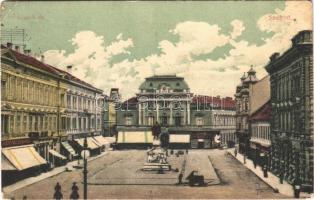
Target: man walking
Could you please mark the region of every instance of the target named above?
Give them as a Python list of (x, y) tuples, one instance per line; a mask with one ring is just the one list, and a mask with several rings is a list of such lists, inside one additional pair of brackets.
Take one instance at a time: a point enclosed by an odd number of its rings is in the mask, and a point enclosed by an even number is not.
[(55, 192), (53, 198), (57, 200), (59, 200), (63, 199), (63, 195), (61, 191), (61, 187), (59, 183), (58, 181), (55, 187)]

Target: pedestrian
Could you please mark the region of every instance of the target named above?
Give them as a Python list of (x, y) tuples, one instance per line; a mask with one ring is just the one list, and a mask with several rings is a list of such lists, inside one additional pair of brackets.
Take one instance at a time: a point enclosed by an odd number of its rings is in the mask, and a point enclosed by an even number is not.
[(186, 147), (186, 154), (188, 154), (188, 149)]
[(296, 178), (294, 181), (294, 185), (293, 183), (294, 189), (294, 197), (296, 198), (300, 198), (301, 185), (300, 182), (299, 178)]
[(283, 184), (284, 175), (284, 171), (282, 170), (280, 170), (280, 175), (279, 176), (280, 180), (280, 184)]
[(253, 159), (254, 168), (256, 169), (257, 165), (256, 158)]
[(55, 189), (55, 192), (53, 198), (57, 200), (59, 200), (63, 199), (63, 195), (61, 191), (61, 186), (58, 181), (57, 183), (54, 189)]
[(178, 177), (178, 184), (182, 184), (182, 180), (183, 176), (182, 172), (181, 172)]
[(263, 174), (266, 179), (268, 177), (267, 170), (267, 166), (265, 165), (263, 165)]
[(235, 148), (234, 153), (235, 157), (237, 157), (237, 148)]
[(72, 189), (71, 187), (72, 191), (70, 195), (70, 199), (75, 200), (79, 199), (78, 189), (79, 191), (77, 184), (76, 186), (76, 182), (73, 182)]

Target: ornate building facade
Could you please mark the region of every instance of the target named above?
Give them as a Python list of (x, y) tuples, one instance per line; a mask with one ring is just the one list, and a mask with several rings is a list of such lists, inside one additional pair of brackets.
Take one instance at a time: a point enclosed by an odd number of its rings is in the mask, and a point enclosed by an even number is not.
[[(94, 135), (101, 134), (103, 126), (103, 103), (104, 97), (101, 90), (96, 88), (64, 71), (49, 65), (31, 56), (29, 51), (20, 52), (18, 47), (13, 48), (12, 44), (9, 43), (5, 46), (1, 44), (1, 120), (2, 148), (14, 148), (16, 152), (21, 146), (32, 145), (44, 160), (55, 165), (56, 158), (63, 160), (67, 159), (60, 152), (63, 142), (69, 139), (73, 139), (87, 135)], [(7, 154), (11, 163), (18, 158), (11, 157)]]
[(275, 53), (270, 57), (270, 61), (266, 67), (267, 72), (270, 74), (271, 90), (271, 104), (272, 108), (271, 131), (271, 141), (272, 145), (271, 152), (271, 169), (273, 173), (290, 183), (297, 181), (301, 182), (303, 188), (307, 186), (313, 187), (313, 121), (313, 59), (312, 31), (302, 31), (292, 38), (292, 47), (281, 55)]
[(250, 96), (251, 98), (250, 90), (251, 86), (257, 82), (258, 82), (258, 80), (256, 76), (256, 72), (252, 67), (248, 72), (249, 73), (246, 77), (245, 74), (241, 77), (241, 81), (240, 85), (237, 86), (236, 91), (235, 97), (236, 103), (236, 133), (239, 143), (239, 152), (242, 153), (248, 154), (249, 148), (249, 141), (250, 137), (249, 128), (249, 116), (251, 112), (250, 105)]
[(163, 76), (154, 76), (146, 78), (139, 88), (140, 92), (134, 97), (124, 102), (117, 111), (117, 124), (119, 130), (147, 130), (157, 122), (163, 127), (167, 127), (170, 134), (185, 134), (190, 135), (191, 148), (209, 148), (214, 147), (214, 136), (221, 133), (222, 143), (226, 144), (228, 140), (235, 142), (235, 107), (234, 100), (229, 97), (225, 98), (193, 95), (183, 77), (178, 77), (174, 75), (165, 75)]

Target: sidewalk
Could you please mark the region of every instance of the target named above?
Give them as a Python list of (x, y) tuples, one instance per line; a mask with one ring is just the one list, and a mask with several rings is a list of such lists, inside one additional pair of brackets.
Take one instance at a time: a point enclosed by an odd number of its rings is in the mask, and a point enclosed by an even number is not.
[[(30, 185), (45, 179), (59, 174), (67, 170), (68, 169), (77, 170), (72, 166), (77, 166), (77, 160), (69, 162), (64, 166), (57, 167), (52, 170), (48, 172), (42, 173), (39, 175), (34, 177), (30, 177), (22, 180), (6, 187), (2, 188), (2, 192), (8, 194), (9, 194), (14, 191), (19, 189)], [(110, 152), (106, 151), (98, 155), (97, 156), (88, 158), (88, 162), (92, 161), (101, 157), (109, 153)], [(81, 163), (84, 161), (80, 160), (80, 164)]]
[[(262, 167), (258, 166), (255, 169), (254, 166), (253, 161), (249, 159), (246, 159), (246, 164), (242, 163), (244, 162), (244, 157), (243, 155), (238, 153), (237, 156), (238, 157), (235, 157), (234, 152), (234, 148), (230, 148), (232, 149), (227, 149), (227, 152), (240, 162), (251, 171), (268, 185), (275, 190), (278, 190), (279, 193), (290, 197), (294, 197), (294, 193), (293, 186), (288, 183), (289, 182), (283, 181), (283, 184), (280, 184), (279, 179), (279, 178), (268, 171), (268, 176), (266, 179), (263, 175)], [(313, 194), (304, 193), (300, 193), (300, 198), (308, 198), (312, 195), (313, 197)]]

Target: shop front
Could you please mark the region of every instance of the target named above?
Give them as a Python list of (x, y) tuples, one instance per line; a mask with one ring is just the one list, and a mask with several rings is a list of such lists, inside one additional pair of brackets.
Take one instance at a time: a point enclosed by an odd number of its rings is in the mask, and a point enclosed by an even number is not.
[(129, 148), (144, 149), (151, 148), (153, 145), (153, 136), (151, 131), (120, 131), (118, 132), (117, 147), (118, 149)]
[(198, 149), (205, 149), (216, 148), (218, 147), (216, 143), (214, 142), (214, 138), (217, 133), (215, 132), (211, 132), (208, 131), (204, 132), (195, 132), (191, 133), (191, 148)]
[(1, 163), (2, 169), (2, 175), (3, 185), (7, 185), (28, 177), (37, 175), (47, 168), (47, 162), (44, 158), (40, 156), (38, 152), (35, 150), (34, 145), (25, 145), (21, 146), (18, 146), (2, 148), (2, 159)]

